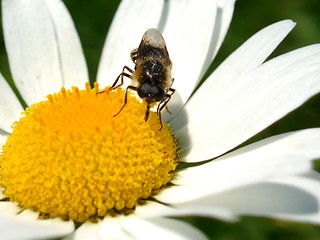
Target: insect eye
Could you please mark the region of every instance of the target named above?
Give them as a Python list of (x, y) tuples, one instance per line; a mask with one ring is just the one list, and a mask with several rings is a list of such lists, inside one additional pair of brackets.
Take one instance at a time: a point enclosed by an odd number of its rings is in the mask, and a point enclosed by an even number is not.
[(144, 98), (148, 96), (150, 94), (151, 90), (151, 85), (148, 83), (145, 83), (141, 84), (138, 88), (137, 92), (138, 92), (139, 97)]
[(140, 85), (137, 91), (139, 96), (139, 97), (143, 98), (147, 98), (149, 99), (157, 102), (162, 100), (163, 99), (165, 94), (164, 90), (160, 87), (156, 86), (152, 86), (152, 85), (148, 83), (144, 83)]
[(165, 94), (163, 89), (161, 87), (153, 86), (151, 89), (151, 93), (153, 97), (153, 98), (156, 102), (161, 101), (164, 97)]

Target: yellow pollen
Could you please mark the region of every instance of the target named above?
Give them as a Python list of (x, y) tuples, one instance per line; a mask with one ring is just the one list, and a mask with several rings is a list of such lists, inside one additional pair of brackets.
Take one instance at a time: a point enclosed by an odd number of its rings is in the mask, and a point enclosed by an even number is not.
[(4, 189), (5, 195), (12, 201), (18, 202), (21, 208), (31, 208), (42, 216), (70, 219), (79, 222), (101, 218), (109, 214), (132, 212), (137, 205), (143, 202), (167, 186), (173, 176), (177, 163), (177, 147), (176, 142), (168, 126), (164, 124), (160, 132), (157, 113), (151, 112), (148, 121), (144, 121), (146, 105), (128, 93), (128, 102), (125, 107), (117, 116), (113, 117), (122, 106), (124, 98), (124, 90), (119, 88), (111, 91), (107, 88), (102, 92), (96, 82), (92, 90), (87, 82), (85, 90), (80, 91), (74, 86), (71, 91), (63, 89), (58, 93), (47, 96), (48, 100), (37, 103), (26, 109), (21, 119), (14, 124), (12, 135), (8, 137), (7, 141), (0, 154), (0, 184)]

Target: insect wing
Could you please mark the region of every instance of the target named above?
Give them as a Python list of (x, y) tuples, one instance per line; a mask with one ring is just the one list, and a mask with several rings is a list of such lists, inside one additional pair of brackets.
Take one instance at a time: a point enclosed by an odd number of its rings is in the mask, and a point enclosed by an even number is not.
[(170, 58), (167, 50), (165, 41), (163, 37), (159, 31), (155, 29), (149, 29), (143, 36), (137, 52), (138, 56), (136, 57), (144, 60), (148, 58), (162, 59), (162, 61), (166, 66), (170, 66), (171, 64)]
[(152, 28), (146, 31), (142, 38), (142, 42), (146, 45), (148, 45), (151, 47), (163, 49), (166, 48), (166, 44), (164, 39), (160, 32), (157, 30)]

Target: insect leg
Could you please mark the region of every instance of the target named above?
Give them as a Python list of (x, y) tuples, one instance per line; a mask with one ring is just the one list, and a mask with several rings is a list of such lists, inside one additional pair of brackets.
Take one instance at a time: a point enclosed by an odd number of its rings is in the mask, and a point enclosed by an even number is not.
[[(175, 89), (171, 88), (169, 88), (168, 95), (170, 95), (170, 97), (168, 101), (170, 100), (171, 96), (175, 93)], [(165, 104), (166, 110), (169, 114), (173, 114), (169, 111), (167, 104)]]
[(131, 51), (130, 56), (133, 62), (136, 63), (136, 62), (138, 55), (138, 49), (135, 49)]
[[(128, 67), (126, 66), (124, 66), (121, 73), (118, 76), (113, 84), (110, 88), (111, 90), (115, 89), (120, 86), (123, 85), (124, 80), (123, 79), (124, 76), (130, 78), (131, 78), (131, 75), (134, 71)], [(119, 80), (119, 79), (121, 80), (120, 84), (117, 85), (117, 83)], [(126, 73), (125, 71), (126, 70), (130, 73)]]
[(128, 86), (126, 89), (124, 100), (124, 104), (123, 105), (120, 109), (113, 117), (117, 116), (123, 109), (127, 103), (127, 98), (128, 90), (130, 89), (136, 91), (137, 91), (137, 87), (132, 86)]
[(164, 98), (159, 104), (157, 110), (157, 114), (159, 118), (160, 124), (159, 132), (162, 128), (162, 123), (161, 112), (165, 106), (167, 109), (167, 104), (171, 98), (172, 94), (173, 95), (175, 91), (175, 89), (174, 89), (169, 88), (171, 89), (168, 90), (172, 92), (166, 94)]
[(147, 108), (145, 116), (145, 122), (148, 120), (149, 116), (149, 108), (150, 110), (149, 102), (147, 102)]

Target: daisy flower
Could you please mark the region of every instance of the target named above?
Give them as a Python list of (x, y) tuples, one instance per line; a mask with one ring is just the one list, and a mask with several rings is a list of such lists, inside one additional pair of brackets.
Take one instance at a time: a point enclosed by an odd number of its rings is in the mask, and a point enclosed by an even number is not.
[[(0, 158), (0, 230), (2, 239), (150, 239), (150, 232), (153, 239), (207, 239), (201, 231), (176, 218), (182, 216), (203, 216), (232, 221), (244, 214), (319, 223), (320, 175), (312, 169), (312, 160), (320, 156), (320, 129), (307, 129), (271, 137), (238, 149), (236, 147), (305, 102), (309, 98), (320, 91), (320, 45), (313, 45), (298, 49), (270, 60), (265, 60), (296, 24), (287, 19), (266, 27), (250, 38), (221, 64), (193, 94), (193, 92), (219, 50), (232, 18), (234, 1), (205, 1), (200, 4), (195, 0), (167, 1), (122, 1), (113, 20), (104, 47), (94, 88), (90, 88), (86, 64), (80, 42), (69, 13), (60, 0), (2, 0), (3, 31), (12, 77), (28, 108), (24, 110), (3, 76), (0, 80), (0, 136), (2, 147)], [(175, 93), (169, 104), (171, 115), (163, 112), (164, 125), (160, 132), (157, 113), (151, 113), (148, 121), (144, 122), (145, 104), (129, 93), (127, 106), (118, 116), (112, 117), (123, 104), (124, 91), (119, 88), (112, 91), (108, 88), (119, 74), (124, 64), (131, 65), (129, 51), (138, 45), (144, 32), (151, 27), (159, 29), (165, 38), (172, 61)]]

